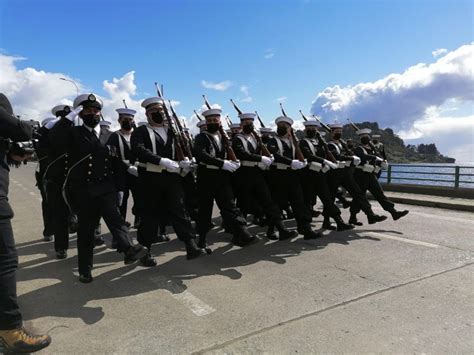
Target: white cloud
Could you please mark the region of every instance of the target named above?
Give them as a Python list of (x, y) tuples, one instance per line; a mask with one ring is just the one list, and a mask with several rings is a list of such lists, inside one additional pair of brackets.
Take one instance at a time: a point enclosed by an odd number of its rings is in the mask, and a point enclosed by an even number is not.
[(273, 58), (275, 54), (273, 50), (274, 49), (268, 49), (265, 51), (264, 58), (267, 59), (271, 59)]
[(253, 101), (252, 97), (248, 96), (240, 100), (243, 102), (251, 103)]
[(209, 89), (220, 91), (224, 91), (227, 90), (231, 85), (232, 87), (232, 82), (228, 80), (216, 83), (205, 81), (207, 80), (203, 80), (202, 79), (201, 84), (204, 88)]
[(244, 98), (239, 101), (244, 102), (245, 102), (249, 103), (253, 101), (252, 97), (249, 94), (249, 87), (245, 85), (241, 85), (243, 86), (240, 86), (240, 90), (245, 96)]
[(433, 57), (437, 57), (442, 55), (448, 52), (447, 49), (443, 48), (439, 48), (433, 51), (432, 52)]
[(284, 103), (287, 99), (287, 97), (285, 96), (281, 96), (283, 97), (279, 97), (275, 100), (278, 102)]

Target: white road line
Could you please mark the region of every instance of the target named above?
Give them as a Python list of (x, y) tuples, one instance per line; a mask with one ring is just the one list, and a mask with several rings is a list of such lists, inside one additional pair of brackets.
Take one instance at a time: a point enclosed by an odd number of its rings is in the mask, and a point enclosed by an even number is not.
[(432, 248), (436, 248), (440, 247), (440, 245), (414, 240), (399, 237), (387, 234), (384, 234), (376, 232), (368, 232), (363, 234), (368, 234), (372, 236), (377, 237), (394, 240), (410, 244), (418, 245)]
[(474, 224), (474, 219), (461, 218), (457, 217), (443, 216), (435, 214), (431, 214), (413, 211), (414, 212), (410, 211), (410, 214), (414, 214), (420, 216), (426, 217), (432, 219), (444, 220), (449, 221), (455, 222), (466, 223)]
[(152, 282), (160, 286), (160, 288), (166, 289), (170, 292), (171, 296), (189, 309), (193, 313), (198, 317), (207, 315), (216, 311), (215, 309), (204, 302), (190, 292), (186, 290), (184, 286), (180, 286), (171, 280), (166, 278), (162, 276), (151, 278)]

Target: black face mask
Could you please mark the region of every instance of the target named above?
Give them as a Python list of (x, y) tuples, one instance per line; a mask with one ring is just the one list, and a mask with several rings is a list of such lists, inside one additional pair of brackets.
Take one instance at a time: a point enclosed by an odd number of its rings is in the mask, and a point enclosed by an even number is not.
[(253, 124), (247, 124), (249, 125), (244, 125), (242, 129), (242, 130), (245, 134), (249, 134), (253, 132), (254, 128)]
[(370, 138), (368, 137), (361, 137), (361, 142), (364, 146), (365, 145), (369, 144), (370, 140)]
[(82, 115), (82, 117), (81, 117), (85, 125), (86, 125), (91, 128), (94, 128), (99, 124), (100, 120), (100, 116), (98, 115), (93, 114), (89, 114), (87, 115)]
[(266, 144), (270, 141), (271, 137), (267, 135), (263, 135), (261, 138), (263, 143)]
[(126, 131), (130, 131), (132, 128), (132, 123), (129, 121), (125, 121), (121, 122), (121, 128)]
[(306, 132), (306, 136), (309, 138), (315, 138), (316, 136), (316, 131), (314, 130), (307, 130)]
[(335, 140), (339, 140), (342, 136), (342, 134), (340, 133), (335, 133), (333, 136)]
[(374, 139), (373, 142), (375, 144), (379, 143), (378, 142), (378, 140)]
[(348, 143), (347, 146), (348, 149), (352, 150), (354, 147), (355, 146), (351, 143)]
[(154, 122), (158, 124), (162, 124), (163, 122), (163, 117), (159, 111), (156, 111), (151, 114), (151, 118)]
[(278, 126), (277, 129), (277, 133), (279, 136), (283, 136), (287, 134), (288, 130), (289, 129), (285, 126)]
[(219, 129), (219, 124), (217, 123), (207, 123), (207, 131), (210, 133), (216, 133)]

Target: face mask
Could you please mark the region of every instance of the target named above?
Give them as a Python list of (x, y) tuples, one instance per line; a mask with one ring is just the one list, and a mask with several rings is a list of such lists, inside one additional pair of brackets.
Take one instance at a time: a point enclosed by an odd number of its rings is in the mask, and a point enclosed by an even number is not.
[(163, 117), (159, 111), (156, 111), (151, 114), (151, 118), (155, 123), (159, 124), (163, 123)]
[(87, 114), (89, 115), (82, 115), (82, 119), (85, 125), (86, 125), (91, 128), (94, 128), (99, 124), (100, 120), (100, 116), (92, 114)]
[(335, 133), (333, 136), (335, 140), (339, 140), (341, 138), (342, 134), (340, 133)]
[(352, 149), (351, 150), (355, 147), (354, 146), (352, 143), (348, 143), (347, 145), (348, 149)]
[(121, 122), (121, 128), (126, 131), (130, 131), (132, 129), (132, 125), (130, 121), (125, 121)]
[(217, 132), (219, 128), (219, 124), (217, 123), (207, 123), (207, 131), (210, 133), (215, 133)]
[(365, 145), (369, 144), (370, 140), (370, 138), (368, 137), (361, 137), (361, 142), (364, 146)]
[(244, 125), (242, 129), (244, 133), (249, 134), (253, 132), (254, 128), (253, 124), (248, 124), (250, 125)]
[(306, 132), (306, 136), (309, 138), (314, 138), (316, 135), (316, 131), (312, 130), (307, 130)]
[(379, 143), (378, 142), (378, 140), (374, 139), (373, 142), (375, 144)]
[(285, 126), (278, 126), (277, 129), (277, 133), (279, 136), (283, 136), (287, 134), (288, 130), (289, 129)]

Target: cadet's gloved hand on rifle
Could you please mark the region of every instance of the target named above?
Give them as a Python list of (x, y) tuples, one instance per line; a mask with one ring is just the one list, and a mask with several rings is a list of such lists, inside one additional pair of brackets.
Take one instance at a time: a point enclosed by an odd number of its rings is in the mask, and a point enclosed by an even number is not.
[(71, 121), (74, 121), (75, 119), (83, 109), (83, 106), (81, 105), (79, 106), (68, 114), (67, 116), (66, 114), (66, 118)]
[(179, 170), (179, 165), (176, 161), (166, 158), (161, 158), (160, 162), (159, 164), (166, 168), (169, 172), (178, 172)]
[(324, 165), (327, 166), (332, 169), (336, 169), (338, 168), (338, 164), (336, 164), (328, 160), (324, 159)]
[(118, 157), (117, 148), (115, 146), (111, 145), (106, 145), (106, 146), (108, 150), (109, 156), (114, 157)]
[(136, 177), (138, 177), (138, 171), (136, 166), (132, 165), (128, 167), (127, 172), (132, 175)]
[(358, 166), (361, 162), (361, 159), (357, 156), (354, 155), (353, 158), (353, 162), (354, 166)]
[(188, 160), (190, 159), (186, 157), (187, 158), (183, 158), (185, 159), (179, 162), (179, 167), (186, 170), (190, 170), (191, 169), (192, 161)]
[(54, 127), (54, 126), (60, 119), (61, 118), (58, 118), (51, 120), (45, 125), (46, 129), (48, 129), (48, 130)]
[(236, 166), (236, 170), (240, 168), (241, 164), (240, 161), (231, 161), (234, 166)]
[(291, 169), (296, 170), (298, 170), (304, 168), (306, 166), (306, 162), (302, 162), (298, 160), (292, 160), (291, 167)]
[(384, 170), (387, 170), (388, 168), (388, 163), (385, 159), (381, 164), (381, 168)]
[(123, 191), (118, 191), (117, 194), (118, 201), (118, 205), (119, 207), (122, 206), (123, 201), (124, 193)]
[(328, 165), (324, 164), (322, 170), (320, 170), (324, 173), (325, 173), (331, 169), (332, 168)]
[(267, 156), (262, 156), (261, 158), (261, 162), (267, 167), (268, 167), (273, 163), (274, 159), (275, 158), (265, 157)]
[(231, 172), (235, 172), (237, 169), (238, 168), (237, 165), (233, 164), (235, 163), (229, 160), (224, 160), (224, 163), (222, 167), (223, 170)]

